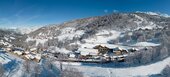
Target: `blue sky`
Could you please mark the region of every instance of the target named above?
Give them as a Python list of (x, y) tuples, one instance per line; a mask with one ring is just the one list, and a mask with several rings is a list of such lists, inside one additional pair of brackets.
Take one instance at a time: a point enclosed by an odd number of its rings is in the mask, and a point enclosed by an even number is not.
[(169, 14), (170, 14), (170, 0), (0, 0), (0, 27), (10, 27), (33, 26), (37, 26), (41, 25), (42, 26), (48, 24), (56, 24), (61, 23), (65, 21), (74, 20), (74, 19), (83, 18), (108, 14), (115, 12), (134, 12), (139, 11), (148, 12), (146, 11), (159, 12)]

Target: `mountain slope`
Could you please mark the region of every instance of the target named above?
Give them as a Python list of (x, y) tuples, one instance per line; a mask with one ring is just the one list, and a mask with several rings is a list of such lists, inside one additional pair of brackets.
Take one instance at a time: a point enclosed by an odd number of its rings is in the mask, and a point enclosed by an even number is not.
[[(170, 26), (170, 18), (157, 15), (152, 15), (144, 13), (115, 13), (113, 14), (112, 14), (104, 16), (93, 17), (89, 18), (81, 19), (76, 20), (57, 25), (52, 25), (44, 27), (41, 28), (28, 34), (26, 39), (25, 42), (31, 42), (31, 45), (34, 46), (42, 46), (46, 47), (51, 46), (56, 46), (60, 48), (67, 47), (69, 44), (74, 43), (82, 43), (87, 42), (86, 39), (94, 39), (93, 41), (97, 40), (96, 39), (101, 41), (104, 40), (106, 40), (105, 41), (101, 43), (106, 43), (110, 40), (114, 38), (115, 40), (121, 33), (125, 33), (128, 31), (133, 31), (141, 29), (151, 29), (149, 30), (156, 29), (162, 29)], [(110, 39), (97, 39), (99, 38), (103, 38), (105, 37), (110, 37)], [(103, 33), (101, 32), (105, 33), (100, 36), (101, 35), (95, 35), (98, 33)], [(114, 37), (116, 33), (117, 35), (118, 36)]]
[(0, 29), (0, 45), (1, 47), (8, 46), (9, 46), (9, 47), (14, 45), (14, 46), (20, 43), (22, 41), (18, 39), (23, 38), (23, 35), (16, 32), (12, 30), (6, 30)]

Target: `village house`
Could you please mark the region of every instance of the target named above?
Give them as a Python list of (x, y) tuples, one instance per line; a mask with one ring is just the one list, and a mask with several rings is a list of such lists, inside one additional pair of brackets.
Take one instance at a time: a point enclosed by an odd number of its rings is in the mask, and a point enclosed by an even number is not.
[(30, 51), (33, 52), (37, 52), (37, 48), (31, 48)]
[(37, 62), (40, 62), (41, 58), (41, 54), (37, 54), (33, 57), (36, 57), (33, 59)]
[[(104, 59), (108, 61), (120, 61), (118, 60), (124, 61), (124, 55), (128, 54), (128, 51), (119, 47), (115, 47), (117, 48), (111, 48), (113, 49), (109, 48), (109, 50), (107, 47), (107, 52), (104, 54), (103, 55)], [(121, 57), (120, 58), (120, 56), (121, 56)]]
[(28, 51), (24, 51), (23, 55), (27, 55), (31, 53)]
[(80, 55), (81, 55), (85, 56), (90, 55), (94, 56), (99, 54), (99, 53), (97, 49), (93, 49), (83, 48), (79, 48), (78, 51), (80, 51)]
[(34, 56), (30, 54), (26, 54), (28, 55), (24, 55), (24, 59), (29, 60), (35, 59), (34, 58)]
[(105, 60), (110, 61), (111, 61), (111, 58), (109, 54), (104, 54), (103, 56)]
[[(125, 56), (127, 56), (128, 52), (128, 50), (118, 47), (114, 48), (110, 49), (112, 48), (108, 49), (110, 48), (105, 49), (108, 51), (103, 55), (106, 60), (115, 61), (116, 61), (120, 62), (125, 61)], [(102, 46), (97, 46), (100, 47)], [(106, 47), (105, 46), (105, 48), (106, 48)]]
[(20, 57), (23, 53), (23, 51), (14, 51), (13, 53), (19, 55)]
[(29, 60), (33, 60), (37, 62), (39, 62), (41, 59), (41, 54), (35, 54), (37, 55), (32, 54), (28, 54), (23, 56), (25, 58), (23, 59)]
[(16, 47), (12, 49), (12, 51), (15, 55), (16, 54), (20, 56), (23, 55), (24, 51), (24, 49), (17, 47)]
[(8, 47), (4, 49), (6, 50), (4, 51), (9, 51), (9, 53), (12, 49), (9, 47)]
[(98, 45), (92, 48), (97, 49), (98, 49), (99, 56), (100, 55), (108, 54), (110, 56), (117, 55), (117, 56), (125, 54), (129, 53), (128, 52), (128, 50), (123, 49), (119, 47), (113, 48), (112, 49), (105, 46)]
[(121, 55), (128, 54), (128, 50), (123, 49), (119, 47), (117, 47), (113, 49), (113, 53), (117, 56)]
[(112, 51), (112, 50), (105, 46), (98, 45), (92, 48), (99, 50), (98, 51), (98, 55), (102, 55), (108, 53), (106, 52)]
[(79, 48), (79, 49), (70, 55), (70, 57), (74, 57), (80, 59), (90, 59), (94, 58), (95, 59), (94, 57), (98, 56), (98, 54), (99, 54), (97, 49), (83, 48)]
[[(129, 51), (129, 50), (118, 47), (114, 48), (110, 48), (105, 46), (98, 45), (92, 48), (79, 48), (77, 51), (71, 52), (68, 54), (69, 59), (68, 57), (66, 60), (68, 59), (69, 62), (70, 60), (73, 61), (73, 60), (76, 61), (81, 61), (94, 62), (92, 61), (97, 62), (95, 61), (99, 62), (102, 61), (106, 62), (113, 61), (119, 62), (123, 62), (125, 61), (125, 57), (128, 55)], [(134, 52), (138, 50), (133, 48), (132, 47), (131, 52)]]
[(69, 55), (70, 58), (78, 58), (80, 56), (80, 52), (70, 52)]
[(120, 62), (124, 62), (125, 61), (125, 57), (123, 56), (119, 57), (117, 57), (117, 61)]
[(134, 48), (128, 49), (129, 52), (135, 52), (139, 50), (135, 48)]

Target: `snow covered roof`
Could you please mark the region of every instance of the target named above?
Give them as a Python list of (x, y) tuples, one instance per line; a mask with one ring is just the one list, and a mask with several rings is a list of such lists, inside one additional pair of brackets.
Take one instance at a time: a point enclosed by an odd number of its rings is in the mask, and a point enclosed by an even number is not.
[(30, 51), (36, 51), (38, 49), (36, 48), (31, 48)]
[(76, 57), (76, 55), (72, 53), (72, 54), (69, 55), (69, 57), (74, 58)]
[(84, 48), (79, 48), (78, 51), (80, 51), (81, 56), (82, 55), (97, 55), (98, 54), (98, 50), (96, 49), (88, 49)]
[(22, 52), (20, 51), (14, 51), (14, 53), (18, 55), (22, 55)]
[(29, 54), (24, 56), (28, 59), (34, 59), (35, 57), (33, 55)]

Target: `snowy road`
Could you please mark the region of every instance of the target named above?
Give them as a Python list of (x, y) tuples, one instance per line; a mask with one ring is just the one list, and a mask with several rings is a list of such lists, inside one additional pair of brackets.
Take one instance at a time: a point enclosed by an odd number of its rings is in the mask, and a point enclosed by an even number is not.
[[(135, 67), (123, 68), (106, 68), (91, 66), (83, 66), (78, 64), (72, 63), (74, 64), (70, 63), (68, 64), (70, 65), (74, 65), (73, 67), (77, 68), (78, 69), (83, 72), (86, 76), (95, 77), (99, 77), (97, 76), (104, 77), (133, 77), (140, 76), (144, 77), (142, 76), (147, 77), (149, 75), (155, 74), (159, 74), (164, 68), (166, 65), (170, 64), (170, 57), (168, 58), (167, 58), (161, 61), (157, 62), (153, 64), (142, 66)], [(63, 64), (67, 67), (69, 66), (65, 63)]]

